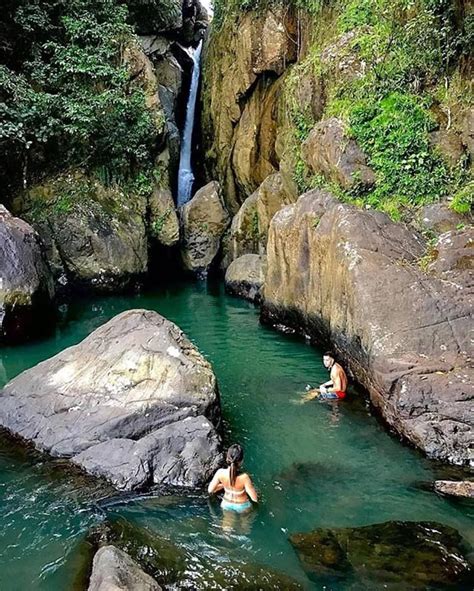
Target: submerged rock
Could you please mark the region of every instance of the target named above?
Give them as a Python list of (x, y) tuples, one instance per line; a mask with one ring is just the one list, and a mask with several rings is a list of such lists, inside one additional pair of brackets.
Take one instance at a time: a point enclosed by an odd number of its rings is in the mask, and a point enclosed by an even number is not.
[(217, 182), (212, 182), (199, 190), (190, 201), (181, 208), (181, 217), (183, 241), (182, 248), (182, 261), (185, 269), (200, 274), (206, 274), (213, 262), (219, 250), (222, 236), (230, 222), (230, 218), (224, 204), (220, 187)]
[(137, 563), (127, 554), (121, 550), (111, 545), (99, 549), (94, 558), (92, 572), (88, 591), (131, 591), (160, 591), (162, 588), (150, 576), (143, 572)]
[(198, 486), (207, 480), (220, 462), (220, 438), (216, 431), (220, 422), (220, 406), (216, 380), (210, 365), (178, 327), (155, 312), (143, 310), (130, 310), (117, 316), (95, 331), (80, 343), (22, 373), (4, 388), (0, 396), (0, 424), (52, 455), (68, 458), (94, 475), (106, 477), (117, 488), (130, 490), (144, 487), (152, 483), (188, 487)]
[(193, 550), (179, 546), (147, 529), (141, 528), (124, 519), (120, 519), (107, 522), (89, 536), (89, 542), (96, 546), (112, 544), (128, 554), (147, 573), (165, 588), (190, 589), (197, 591), (205, 591), (212, 589), (219, 591), (281, 591), (295, 591), (302, 588), (298, 582), (282, 573), (251, 563), (240, 563), (230, 560), (212, 560), (208, 556), (202, 557)]
[(360, 582), (369, 584), (375, 582), (383, 588), (423, 589), (441, 586), (450, 588), (473, 581), (473, 571), (465, 555), (463, 539), (455, 529), (441, 524), (428, 522), (400, 522), (394, 521), (357, 528), (317, 529), (309, 533), (300, 533), (290, 536), (290, 540), (296, 551), (304, 569), (311, 578), (321, 582), (321, 577), (330, 576), (343, 576), (347, 573), (354, 572)]
[(470, 498), (474, 498), (474, 481), (455, 481), (439, 480), (435, 482), (434, 487), (436, 492), (443, 494), (452, 496)]
[(228, 268), (225, 275), (225, 282), (226, 290), (230, 293), (254, 302), (259, 302), (261, 298), (261, 290), (264, 284), (266, 261), (266, 257), (254, 254), (248, 254), (240, 257), (232, 262)]
[(368, 166), (366, 157), (355, 141), (346, 136), (343, 121), (333, 117), (316, 124), (309, 136), (302, 145), (302, 156), (313, 172), (324, 175), (326, 179), (339, 183), (343, 188), (349, 190), (358, 184), (367, 189), (375, 183), (375, 177), (373, 170)]
[(54, 287), (52, 277), (39, 236), (29, 224), (19, 218), (13, 217), (5, 207), (0, 204), (0, 345), (9, 342), (18, 342), (26, 339), (41, 331), (48, 319), (48, 311), (52, 312), (52, 301), (54, 297)]
[(267, 251), (267, 271), (264, 290), (263, 321), (287, 325), (332, 344), (359, 382), (367, 388), (373, 403), (392, 427), (431, 457), (459, 464), (473, 461), (468, 449), (474, 444), (474, 410), (472, 406), (474, 375), (470, 360), (472, 346), (467, 328), (472, 317), (472, 247), (471, 230), (457, 231), (455, 236), (442, 235), (436, 248), (438, 256), (424, 271), (425, 244), (416, 233), (379, 212), (363, 211), (337, 201), (324, 191), (312, 191), (300, 197), (295, 205), (285, 207), (272, 219)]

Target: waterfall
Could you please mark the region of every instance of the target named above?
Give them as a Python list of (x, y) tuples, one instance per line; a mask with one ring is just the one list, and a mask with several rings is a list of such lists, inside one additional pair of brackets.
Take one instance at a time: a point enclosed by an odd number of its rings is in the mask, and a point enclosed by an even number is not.
[(192, 170), (191, 158), (193, 130), (194, 126), (195, 111), (200, 74), (200, 59), (202, 48), (202, 39), (198, 46), (194, 51), (192, 55), (193, 63), (193, 67), (191, 83), (187, 107), (184, 131), (182, 136), (181, 145), (180, 160), (178, 176), (178, 186), (177, 205), (181, 206), (190, 200), (195, 177)]

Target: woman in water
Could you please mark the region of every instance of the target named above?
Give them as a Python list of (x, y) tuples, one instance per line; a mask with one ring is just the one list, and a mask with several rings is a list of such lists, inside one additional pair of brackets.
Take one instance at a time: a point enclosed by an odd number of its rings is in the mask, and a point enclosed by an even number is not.
[(217, 470), (208, 488), (209, 495), (224, 490), (224, 496), (221, 505), (222, 509), (243, 512), (251, 508), (252, 504), (251, 501), (256, 503), (258, 500), (257, 494), (250, 477), (245, 473), (240, 473), (240, 469), (243, 461), (243, 450), (240, 445), (236, 444), (230, 446), (227, 452), (226, 461), (229, 467)]

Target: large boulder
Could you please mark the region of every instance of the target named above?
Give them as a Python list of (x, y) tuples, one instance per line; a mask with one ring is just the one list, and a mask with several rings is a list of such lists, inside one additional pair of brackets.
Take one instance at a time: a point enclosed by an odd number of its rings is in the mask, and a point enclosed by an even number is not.
[(309, 533), (293, 534), (290, 539), (308, 576), (321, 583), (322, 578), (355, 574), (363, 589), (403, 589), (420, 590), (472, 583), (473, 570), (467, 558), (463, 539), (455, 529), (438, 523), (424, 522), (387, 522), (356, 528), (317, 529)]
[(105, 477), (119, 489), (138, 489), (153, 483), (186, 487), (201, 485), (218, 465), (220, 440), (216, 430), (220, 421), (220, 407), (216, 380), (210, 365), (177, 326), (155, 312), (143, 310), (130, 310), (117, 316), (95, 331), (80, 343), (24, 372), (5, 386), (0, 396), (0, 424), (54, 456), (69, 458), (92, 474)]
[(232, 294), (249, 300), (258, 303), (261, 298), (261, 291), (264, 283), (266, 263), (266, 257), (255, 254), (247, 254), (238, 258), (231, 263), (227, 269), (225, 276), (225, 286), (227, 291)]
[(146, 574), (134, 560), (125, 552), (111, 545), (100, 548), (94, 557), (92, 571), (88, 591), (161, 591), (161, 588), (156, 581)]
[(182, 228), (182, 257), (184, 268), (198, 274), (206, 274), (214, 260), (219, 250), (222, 237), (230, 222), (230, 216), (224, 204), (221, 190), (218, 182), (212, 182), (199, 190), (190, 201), (180, 209)]
[(151, 235), (165, 246), (175, 246), (179, 241), (179, 222), (172, 195), (170, 190), (165, 188), (155, 187), (149, 200), (149, 208)]
[(302, 154), (303, 158), (312, 171), (318, 174), (322, 174), (326, 179), (337, 182), (345, 189), (350, 189), (359, 185), (365, 188), (371, 187), (375, 181), (374, 171), (368, 166), (366, 157), (354, 139), (348, 137), (345, 131), (343, 121), (334, 117), (318, 122), (302, 145)]
[(225, 244), (223, 261), (222, 265), (225, 269), (233, 260), (245, 254), (263, 254), (266, 250), (270, 222), (273, 217), (283, 206), (294, 202), (295, 198), (283, 175), (278, 172), (267, 177), (255, 192), (246, 199), (232, 221), (230, 232)]
[(37, 230), (44, 242), (47, 256), (58, 285), (105, 291), (117, 290), (135, 284), (147, 272), (148, 260), (147, 240), (145, 223), (146, 203), (141, 197), (128, 195), (117, 187), (106, 187), (96, 180), (86, 177), (80, 172), (65, 175), (32, 188), (23, 207), (25, 217)]
[(29, 224), (19, 218), (13, 217), (5, 207), (0, 204), (0, 344), (20, 341), (34, 335), (43, 325), (42, 321), (50, 310), (54, 294), (54, 287), (52, 277), (39, 236)]
[(459, 464), (473, 462), (468, 449), (474, 444), (474, 410), (471, 402), (474, 395), (474, 372), (471, 365), (472, 349), (468, 328), (472, 318), (472, 229), (458, 230), (456, 236), (442, 235), (433, 252), (425, 253), (425, 244), (413, 230), (392, 221), (382, 212), (365, 211), (340, 203), (323, 191), (312, 191), (300, 197), (296, 205), (286, 206), (275, 215), (271, 223), (267, 252), (267, 271), (264, 292), (263, 319), (270, 323), (291, 325), (318, 340), (330, 341), (358, 381), (366, 387), (373, 403), (392, 427), (431, 457)]

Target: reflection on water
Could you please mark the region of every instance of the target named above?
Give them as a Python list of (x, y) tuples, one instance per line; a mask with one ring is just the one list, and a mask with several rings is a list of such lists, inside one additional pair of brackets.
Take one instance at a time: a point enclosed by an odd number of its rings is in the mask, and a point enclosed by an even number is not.
[[(180, 325), (214, 366), (219, 381), (228, 443), (238, 441), (245, 447), (245, 470), (251, 474), (261, 498), (258, 508), (247, 515), (223, 515), (218, 499), (211, 500), (204, 494), (127, 497), (94, 480), (64, 468), (64, 462), (52, 461), (39, 454), (0, 441), (0, 589), (10, 591), (29, 589), (55, 591), (70, 589), (78, 568), (77, 547), (91, 526), (113, 517), (120, 517), (178, 545), (186, 557), (188, 588), (223, 588), (242, 565), (249, 569), (244, 576), (252, 580), (262, 576), (249, 568), (254, 563), (281, 571), (301, 582), (307, 590), (323, 588), (307, 578), (288, 540), (289, 534), (318, 527), (353, 527), (391, 520), (429, 520), (442, 522), (459, 530), (470, 542), (474, 541), (472, 504), (447, 500), (420, 486), (447, 472), (398, 442), (370, 415), (365, 401), (350, 395), (344, 402), (295, 404), (308, 384), (315, 385), (328, 379), (318, 351), (296, 339), (276, 333), (259, 325), (257, 312), (249, 303), (227, 297), (211, 283), (192, 286), (176, 286), (159, 293), (85, 300), (64, 307), (57, 332), (48, 340), (1, 352), (0, 380), (6, 380), (81, 339), (111, 317), (130, 307), (155, 309)], [(353, 589), (357, 581), (342, 578), (330, 584), (332, 590)]]

